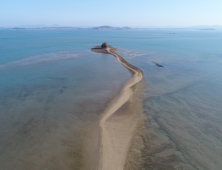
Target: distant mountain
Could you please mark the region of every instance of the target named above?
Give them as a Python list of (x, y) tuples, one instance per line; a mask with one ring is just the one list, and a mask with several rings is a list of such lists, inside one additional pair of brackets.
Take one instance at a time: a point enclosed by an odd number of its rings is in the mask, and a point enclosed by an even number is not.
[(111, 29), (115, 27), (107, 26), (100, 26), (98, 27), (94, 27), (91, 29)]
[(104, 26), (100, 26), (98, 27), (89, 28), (87, 29), (100, 30), (132, 30), (135, 28), (125, 27), (118, 27)]
[(81, 30), (135, 30), (135, 28), (131, 28), (126, 26), (127, 27), (116, 27), (106, 26), (92, 27), (88, 28), (74, 27), (63, 27), (58, 25), (56, 26), (46, 26), (42, 25), (42, 27), (25, 27), (27, 26), (19, 27), (15, 27), (10, 29), (66, 29)]

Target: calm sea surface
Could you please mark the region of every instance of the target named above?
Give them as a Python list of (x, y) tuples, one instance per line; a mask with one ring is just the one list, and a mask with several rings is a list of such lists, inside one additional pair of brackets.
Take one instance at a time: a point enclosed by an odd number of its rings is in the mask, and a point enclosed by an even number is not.
[[(139, 143), (133, 142), (130, 154), (135, 155), (134, 159), (129, 159), (126, 165), (126, 169), (143, 169), (147, 170), (174, 169), (220, 170), (222, 166), (222, 57), (222, 31), (211, 31), (169, 29), (165, 30), (106, 31), (58, 30), (0, 30), (0, 161), (1, 169), (13, 170), (46, 169), (96, 169), (98, 158), (98, 141), (99, 137), (97, 124), (99, 117), (111, 99), (118, 94), (123, 84), (132, 75), (121, 64), (117, 63), (114, 56), (90, 52), (90, 48), (105, 41), (109, 44), (121, 50), (120, 54), (131, 63), (143, 70), (146, 83), (146, 89), (144, 103), (144, 114), (146, 118), (140, 134), (143, 140)], [(164, 66), (158, 68), (153, 61)]]

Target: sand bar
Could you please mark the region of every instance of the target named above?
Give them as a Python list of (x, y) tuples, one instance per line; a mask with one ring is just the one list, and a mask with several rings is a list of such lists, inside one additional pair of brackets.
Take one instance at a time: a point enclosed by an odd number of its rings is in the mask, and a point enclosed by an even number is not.
[(99, 48), (99, 47), (92, 49), (92, 51), (101, 53), (110, 54), (116, 57), (118, 62), (125, 66), (132, 74), (131, 78), (124, 84), (119, 95), (115, 98), (114, 98), (109, 106), (104, 112), (100, 120), (100, 154), (98, 170), (123, 170), (125, 165), (126, 160), (134, 130), (135, 130), (136, 126), (136, 122), (133, 123), (134, 117), (126, 115), (121, 117), (121, 121), (115, 121), (109, 120), (112, 115), (119, 109), (129, 100), (133, 93), (132, 86), (133, 86), (142, 80), (143, 76), (143, 72), (138, 68), (134, 66), (128, 62), (123, 58), (116, 53), (115, 54), (115, 49), (110, 46), (104, 48)]

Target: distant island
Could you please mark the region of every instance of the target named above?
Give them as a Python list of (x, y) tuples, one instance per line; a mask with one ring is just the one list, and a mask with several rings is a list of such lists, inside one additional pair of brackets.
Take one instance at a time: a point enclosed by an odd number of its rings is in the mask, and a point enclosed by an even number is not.
[(23, 29), (63, 29), (78, 30), (137, 30), (137, 28), (132, 28), (125, 26), (127, 27), (118, 27), (104, 26), (101, 26), (97, 27), (84, 28), (78, 27), (49, 27), (33, 28), (25, 28), (15, 27), (10, 29), (16, 29), (20, 30)]
[[(222, 28), (222, 26), (200, 26), (182, 27), (157, 27), (139, 28), (134, 28), (126, 26), (124, 27), (117, 27), (107, 26), (89, 27), (83, 27), (67, 26), (51, 25), (53, 26), (40, 25), (32, 26), (28, 25), (26, 26), (8, 27), (0, 27), (0, 29), (5, 29), (22, 30), (140, 30), (161, 29), (171, 30), (184, 29), (202, 30), (221, 30)], [(170, 33), (167, 34), (177, 34), (172, 32)]]

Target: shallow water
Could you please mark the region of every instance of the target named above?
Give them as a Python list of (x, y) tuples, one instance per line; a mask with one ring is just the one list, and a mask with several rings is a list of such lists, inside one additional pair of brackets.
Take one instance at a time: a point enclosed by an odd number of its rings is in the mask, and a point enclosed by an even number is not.
[[(200, 32), (191, 32), (189, 36), (194, 36), (195, 41), (187, 37), (180, 37), (180, 41), (176, 39), (168, 39), (170, 43), (164, 45), (170, 49), (160, 48), (164, 51), (159, 50), (157, 55), (146, 55), (139, 57), (128, 59), (131, 63), (141, 68), (144, 72), (147, 85), (147, 98), (144, 103), (145, 113), (147, 119), (143, 133), (143, 137), (145, 146), (142, 150), (142, 155), (138, 160), (144, 169), (214, 169), (219, 170), (222, 166), (221, 162), (222, 154), (221, 150), (222, 146), (221, 129), (222, 131), (222, 108), (220, 103), (222, 102), (221, 92), (222, 82), (222, 71), (220, 59), (222, 52), (218, 45), (222, 42), (222, 37), (219, 31), (216, 38), (214, 33), (210, 33), (200, 36)], [(151, 62), (155, 61), (164, 66), (163, 68), (157, 67)], [(172, 46), (178, 47), (175, 50)], [(166, 53), (164, 52), (171, 50), (171, 52)]]
[(213, 82), (200, 81), (180, 90), (167, 94), (152, 98), (146, 101), (146, 113), (148, 116), (148, 120), (146, 124), (147, 128), (145, 132), (146, 146), (144, 150), (144, 155), (149, 161), (147, 162), (145, 167), (150, 168), (154, 168), (164, 166), (168, 167), (168, 169), (180, 169), (184, 168), (191, 169), (221, 169), (222, 146), (221, 137), (222, 128), (221, 124), (222, 118), (221, 111), (222, 109), (221, 104), (221, 85)]
[[(222, 82), (222, 31), (177, 30), (169, 29), (167, 30), (120, 31), (83, 31), (61, 30), (0, 30), (0, 74), (1, 78), (0, 101), (0, 164), (6, 169), (70, 169), (93, 169), (97, 166), (98, 146), (98, 119), (111, 99), (117, 95), (123, 83), (130, 77), (130, 73), (110, 55), (91, 53), (90, 48), (105, 41), (115, 47), (127, 51), (121, 55), (127, 57), (127, 52), (136, 52), (136, 56), (127, 58), (129, 62), (143, 70), (146, 84), (145, 98), (143, 104), (145, 118), (143, 117), (134, 138), (126, 166), (126, 169), (209, 169), (220, 170), (222, 166), (221, 162), (222, 154), (222, 96), (221, 92)], [(160, 68), (151, 62), (157, 62), (165, 67)]]
[[(84, 52), (78, 58), (74, 52), (56, 52), (22, 59), (4, 64), (0, 71), (1, 77), (0, 104), (1, 102), (0, 127), (0, 165), (4, 169), (87, 169), (96, 167), (98, 155), (98, 143), (99, 137), (97, 124), (98, 118), (114, 95), (117, 94), (125, 80), (130, 77), (130, 73), (121, 66), (116, 64), (115, 58), (108, 55), (99, 54), (95, 55), (89, 51)], [(72, 56), (67, 58), (66, 56)]]

